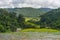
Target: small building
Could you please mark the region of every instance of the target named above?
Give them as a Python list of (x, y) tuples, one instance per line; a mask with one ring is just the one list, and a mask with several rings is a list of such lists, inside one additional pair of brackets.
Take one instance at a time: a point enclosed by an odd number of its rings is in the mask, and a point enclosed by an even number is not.
[(21, 28), (17, 28), (16, 32), (20, 32)]

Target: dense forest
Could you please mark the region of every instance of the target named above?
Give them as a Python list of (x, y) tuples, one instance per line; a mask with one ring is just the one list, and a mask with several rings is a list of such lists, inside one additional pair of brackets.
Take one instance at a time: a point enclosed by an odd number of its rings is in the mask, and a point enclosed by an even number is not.
[(55, 9), (46, 13), (47, 14), (42, 15), (41, 18), (40, 22), (41, 28), (49, 28), (56, 29), (60, 29), (60, 8), (56, 9)]
[(4, 32), (11, 31), (13, 32), (16, 31), (17, 28), (21, 27), (22, 29), (22, 25), (24, 20), (23, 16), (19, 14), (17, 17), (16, 13), (12, 12), (9, 12), (4, 9), (0, 9), (0, 32)]

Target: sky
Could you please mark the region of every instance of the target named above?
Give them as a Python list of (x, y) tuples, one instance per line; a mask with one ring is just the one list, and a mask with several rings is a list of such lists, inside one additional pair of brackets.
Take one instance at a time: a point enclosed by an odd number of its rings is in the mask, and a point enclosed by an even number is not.
[(59, 8), (60, 6), (60, 0), (0, 0), (0, 8), (15, 8), (15, 7), (19, 8), (26, 7), (39, 8), (54, 8), (52, 9)]

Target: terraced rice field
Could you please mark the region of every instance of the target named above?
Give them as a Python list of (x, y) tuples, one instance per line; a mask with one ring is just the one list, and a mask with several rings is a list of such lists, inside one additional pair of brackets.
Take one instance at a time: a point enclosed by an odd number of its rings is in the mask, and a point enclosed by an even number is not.
[(53, 33), (41, 32), (43, 33), (37, 32), (20, 32), (22, 33), (18, 32), (20, 33), (0, 33), (0, 40), (60, 40), (60, 33)]

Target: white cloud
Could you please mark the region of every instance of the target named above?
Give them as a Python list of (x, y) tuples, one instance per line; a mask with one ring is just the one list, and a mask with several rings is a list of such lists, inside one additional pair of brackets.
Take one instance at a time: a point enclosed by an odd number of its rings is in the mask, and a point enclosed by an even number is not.
[(16, 7), (21, 7), (19, 8), (25, 7), (29, 7), (36, 8), (40, 8), (42, 6), (34, 5), (29, 4), (23, 3), (25, 4), (20, 4)]
[(56, 8), (60, 7), (60, 0), (0, 0), (0, 9), (1, 7), (4, 8), (8, 8), (21, 7), (27, 7), (40, 8), (40, 7), (47, 8)]

